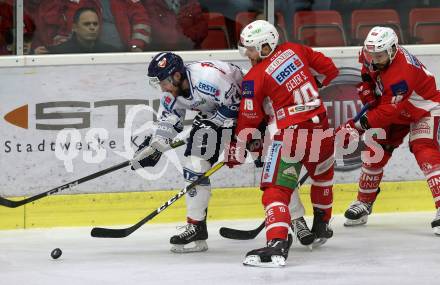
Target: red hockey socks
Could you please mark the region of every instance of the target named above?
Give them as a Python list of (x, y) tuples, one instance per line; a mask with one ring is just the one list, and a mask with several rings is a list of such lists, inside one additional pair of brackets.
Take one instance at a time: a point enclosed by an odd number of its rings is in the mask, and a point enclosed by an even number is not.
[(435, 203), (436, 208), (440, 208), (440, 171), (437, 171), (427, 175), (427, 181), (430, 189), (432, 193), (433, 198)]
[(383, 168), (367, 168), (363, 166), (361, 171), (361, 175), (359, 181), (359, 188), (358, 193), (357, 200), (370, 203), (374, 202), (376, 198), (379, 185), (383, 176)]
[(270, 187), (265, 189), (263, 194), (262, 201), (265, 207), (266, 215), (265, 223), (266, 227), (266, 235), (267, 241), (277, 238), (282, 239), (287, 239), (288, 231), (291, 220), (288, 204), (289, 204), (291, 195), (291, 191), (284, 190)]
[(333, 182), (331, 181), (323, 181), (325, 182), (312, 181), (311, 192), (311, 200), (313, 208), (317, 208), (323, 210), (325, 214), (322, 221), (329, 222), (332, 215), (333, 190), (332, 192)]

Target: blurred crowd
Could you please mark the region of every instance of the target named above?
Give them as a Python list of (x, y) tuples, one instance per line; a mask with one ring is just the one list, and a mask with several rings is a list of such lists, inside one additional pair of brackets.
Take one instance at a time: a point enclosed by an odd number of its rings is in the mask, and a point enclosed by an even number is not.
[[(265, 18), (263, 0), (225, 0), (221, 1), (211, 0), (23, 0), (24, 5), (23, 26), (23, 54), (107, 52), (134, 52), (168, 50), (192, 50), (236, 47), (240, 28), (255, 18)], [(350, 20), (353, 9), (395, 9), (399, 13), (404, 31), (408, 28), (404, 24), (408, 22), (408, 11), (415, 7), (440, 7), (440, 0), (414, 0), (392, 1), (376, 0), (367, 1), (355, 0), (275, 0), (275, 6), (277, 27), (283, 40), (297, 41), (294, 29), (294, 15), (299, 11), (309, 11), (332, 10), (337, 11), (341, 15), (343, 28), (349, 38)], [(15, 16), (15, 0), (0, 0), (0, 55), (16, 54)], [(215, 42), (221, 40), (217, 33), (220, 28), (227, 41), (224, 45)], [(246, 12), (249, 19), (238, 20)], [(346, 46), (357, 42), (347, 41)], [(214, 14), (220, 15), (215, 19)]]
[[(24, 0), (24, 40), (27, 46), (24, 53), (30, 54), (97, 52), (137, 52), (161, 49), (169, 50), (184, 49), (195, 49), (199, 48), (208, 31), (207, 22), (203, 16), (200, 3), (196, 0), (68, 0)], [(14, 0), (0, 0), (0, 54), (14, 54)]]

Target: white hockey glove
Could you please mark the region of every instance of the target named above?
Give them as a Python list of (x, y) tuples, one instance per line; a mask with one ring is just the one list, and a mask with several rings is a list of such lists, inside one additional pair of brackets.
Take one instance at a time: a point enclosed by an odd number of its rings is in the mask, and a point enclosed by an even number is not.
[(162, 153), (170, 149), (171, 149), (171, 145), (170, 145), (173, 139), (177, 136), (178, 132), (175, 128), (173, 124), (167, 121), (160, 121), (156, 123), (156, 130), (154, 135), (152, 139), (151, 138), (150, 146), (159, 151)]
[(152, 135), (149, 135), (139, 147), (138, 149), (135, 153), (131, 162), (132, 167), (131, 165), (132, 170), (134, 170), (145, 167), (153, 167), (157, 164), (161, 157), (162, 154), (163, 153), (152, 147), (150, 143), (152, 139)]
[(136, 151), (132, 160), (132, 169), (135, 170), (139, 168), (148, 167), (153, 167), (157, 164), (161, 157), (162, 153), (172, 148), (171, 145), (172, 140), (178, 133), (170, 122), (164, 121), (160, 121), (156, 123), (156, 130), (154, 136), (152, 135), (148, 136), (144, 142), (140, 145), (137, 151)]

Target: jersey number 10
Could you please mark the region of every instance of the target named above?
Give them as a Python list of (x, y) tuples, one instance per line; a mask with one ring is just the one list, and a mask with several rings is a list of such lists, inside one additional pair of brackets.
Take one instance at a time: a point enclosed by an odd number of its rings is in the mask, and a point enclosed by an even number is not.
[(293, 91), (293, 97), (295, 105), (302, 105), (308, 102), (309, 102), (313, 101), (319, 97), (319, 93), (318, 92), (310, 82), (306, 82), (298, 88), (294, 90)]

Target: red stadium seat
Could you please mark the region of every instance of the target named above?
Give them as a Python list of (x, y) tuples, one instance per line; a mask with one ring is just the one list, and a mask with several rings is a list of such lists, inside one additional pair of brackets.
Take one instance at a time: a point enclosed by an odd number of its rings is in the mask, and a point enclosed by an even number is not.
[[(257, 13), (255, 12), (240, 12), (236, 14), (235, 23), (235, 27), (237, 42), (239, 38), (241, 31), (246, 25), (250, 23), (256, 19)], [(276, 12), (275, 15), (276, 16), (277, 28), (279, 32), (280, 36), (280, 42), (284, 42), (288, 40), (286, 29), (286, 26), (284, 17), (280, 12)]]
[(337, 11), (331, 10), (323, 10), (321, 11), (300, 11), (295, 13), (293, 20), (293, 27), (292, 36), (306, 45), (317, 47), (334, 46), (346, 46), (347, 42), (343, 26), (341, 15)]
[(393, 28), (397, 35), (399, 39), (399, 43), (404, 43), (403, 33), (401, 28), (400, 19), (398, 14), (396, 10), (390, 9), (366, 9), (364, 10), (353, 10), (351, 17), (351, 35), (354, 42), (358, 44), (362, 44), (366, 37), (369, 31), (375, 26), (384, 26), (388, 27)]
[(235, 26), (236, 38), (238, 42), (238, 40), (240, 36), (241, 30), (247, 25), (256, 19), (257, 13), (255, 12), (249, 12), (245, 11), (247, 12), (238, 12), (235, 18)]
[(413, 39), (413, 43), (418, 44), (425, 44), (440, 43), (440, 8), (415, 8), (410, 11), (409, 18), (409, 22), (410, 34)]
[(201, 46), (202, 49), (212, 50), (213, 49), (230, 49), (231, 45), (229, 35), (227, 30), (226, 25), (225, 19), (223, 15), (219, 13), (204, 13), (204, 17), (208, 22), (208, 34), (202, 43)]

